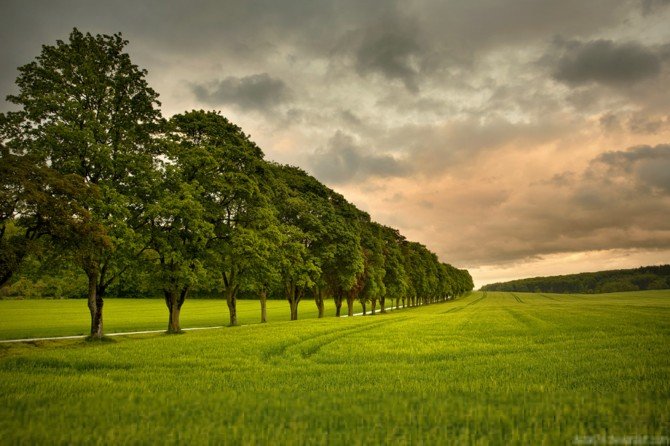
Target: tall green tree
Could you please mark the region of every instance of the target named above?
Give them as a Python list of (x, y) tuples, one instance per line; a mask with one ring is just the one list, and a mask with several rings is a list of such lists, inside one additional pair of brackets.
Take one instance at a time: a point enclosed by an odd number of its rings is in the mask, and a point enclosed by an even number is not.
[(155, 201), (147, 206), (147, 218), (149, 223), (146, 227), (150, 234), (150, 247), (155, 253), (158, 283), (162, 289), (169, 314), (167, 333), (181, 333), (180, 318), (181, 309), (189, 292), (205, 274), (204, 262), (208, 242), (213, 236), (213, 227), (205, 218), (205, 213), (202, 201), (203, 190), (197, 182), (193, 182), (184, 168), (188, 163), (181, 161), (189, 155), (188, 151), (176, 146), (174, 154), (165, 167), (162, 181), (156, 189)]
[(385, 301), (386, 297), (390, 297), (392, 305), (395, 298), (395, 306), (398, 307), (400, 298), (405, 296), (408, 288), (408, 278), (403, 263), (401, 246), (405, 239), (398, 230), (388, 227), (382, 227), (382, 234), (384, 246), (385, 268), (384, 283), (386, 291), (386, 295), (381, 297), (381, 311), (385, 312)]
[(385, 259), (383, 245), (383, 241), (381, 237), (381, 226), (375, 222), (370, 222), (363, 225), (361, 243), (363, 248), (364, 264), (364, 270), (360, 280), (362, 286), (361, 291), (358, 297), (363, 307), (363, 314), (366, 315), (366, 305), (369, 301), (371, 305), (371, 311), (374, 315), (377, 302), (386, 295), (386, 288), (384, 282), (384, 277), (386, 273), (385, 266)]
[(91, 36), (74, 29), (66, 42), (60, 40), (54, 45), (45, 45), (36, 60), (19, 68), (20, 74), (16, 81), (20, 93), (7, 97), (19, 107), (19, 111), (8, 113), (6, 119), (14, 128), (6, 144), (12, 147), (19, 146), (41, 165), (48, 166), (60, 174), (80, 176), (86, 184), (95, 185), (100, 193), (94, 197), (78, 198), (80, 205), (89, 212), (94, 223), (103, 227), (107, 236), (105, 242), (94, 236), (72, 248), (78, 250), (77, 257), (88, 278), (89, 284), (88, 306), (91, 316), (91, 337), (101, 337), (103, 333), (103, 297), (107, 289), (124, 271), (144, 248), (144, 241), (136, 236), (135, 230), (144, 209), (145, 197), (155, 178), (153, 171), (154, 136), (159, 129), (160, 118), (158, 96), (147, 84), (145, 71), (133, 64), (124, 49), (128, 43), (120, 34)]
[(265, 250), (267, 240), (262, 232), (269, 227), (276, 226), (274, 212), (263, 190), (263, 179), (270, 179), (261, 151), (241, 129), (216, 112), (199, 110), (176, 115), (170, 121), (172, 137), (184, 155), (177, 160), (186, 181), (198, 185), (202, 190), (200, 200), (203, 207), (203, 217), (213, 228), (213, 236), (208, 244), (208, 268), (216, 268), (221, 278), (222, 289), (229, 311), (230, 325), (237, 325), (237, 297), (247, 275), (257, 271), (250, 260), (257, 256), (264, 257), (259, 251)]
[(314, 178), (297, 167), (273, 165), (276, 176), (283, 184), (282, 193), (276, 194), (274, 198), (279, 220), (289, 236), (284, 253), (290, 261), (283, 262), (282, 274), (285, 293), (291, 312), (291, 320), (297, 319), (298, 304), (309, 293), (313, 294), (318, 307), (322, 297), (322, 287), (324, 286), (323, 269), (326, 264), (332, 261), (335, 252), (332, 235), (329, 231), (336, 225), (333, 209), (329, 199), (329, 190)]
[(308, 243), (309, 236), (298, 227), (293, 225), (284, 225), (283, 230), (285, 235), (284, 242), (281, 246), (282, 254), (280, 261), (280, 272), (282, 279), (282, 284), (285, 297), (289, 303), (290, 315), (290, 320), (298, 320), (298, 308), (299, 304), (308, 292), (315, 287), (317, 278), (320, 276), (321, 270), (309, 250)]
[(416, 242), (404, 241), (401, 247), (401, 251), (403, 255), (403, 265), (408, 277), (408, 287), (406, 295), (402, 300), (404, 306), (417, 306), (422, 293), (426, 272), (423, 267), (423, 262), (421, 256), (421, 251), (424, 247), (420, 244)]
[(332, 258), (322, 265), (322, 278), (334, 300), (337, 318), (341, 315), (341, 308), (344, 300), (351, 294), (353, 289), (357, 286), (359, 277), (364, 271), (364, 263), (363, 252), (361, 247), (360, 228), (358, 221), (359, 211), (341, 195), (331, 191), (330, 201), (334, 207), (335, 215), (334, 223), (329, 230), (335, 247)]
[(271, 291), (281, 287), (281, 266), (284, 259), (284, 253), (283, 248), (288, 241), (288, 235), (281, 231), (280, 227), (270, 223), (266, 228), (260, 230), (244, 229), (240, 230), (240, 238), (245, 238), (245, 242), (237, 244), (239, 251), (237, 255), (240, 260), (240, 270), (242, 274), (240, 290), (256, 293), (259, 298), (261, 310), (260, 323), (267, 323), (267, 303), (268, 295)]

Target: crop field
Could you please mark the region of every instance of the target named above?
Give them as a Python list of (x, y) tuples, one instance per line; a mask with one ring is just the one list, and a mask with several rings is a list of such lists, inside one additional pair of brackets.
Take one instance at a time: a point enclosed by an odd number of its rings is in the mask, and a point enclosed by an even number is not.
[[(271, 316), (271, 323), (193, 332), (182, 335), (155, 334), (117, 337), (104, 343), (73, 340), (0, 345), (0, 444), (15, 444), (549, 444), (670, 444), (670, 291), (596, 295), (568, 295), (480, 292), (450, 302), (399, 310), (371, 317), (317, 319), (306, 314), (312, 305), (300, 304), (304, 320), (282, 322)], [(215, 318), (186, 321), (203, 302), (186, 301), (182, 325), (225, 322), (225, 303), (220, 303)], [(4, 300), (0, 305), (4, 338), (26, 336), (19, 322), (7, 329)], [(127, 328), (150, 327), (146, 321), (132, 325), (144, 312), (126, 312)], [(44, 308), (44, 326), (61, 317), (54, 313)], [(106, 306), (107, 327), (113, 325), (113, 305)], [(77, 302), (80, 310), (86, 323), (85, 303)], [(288, 306), (277, 301), (284, 317)], [(30, 301), (24, 304), (40, 306), (47, 302)], [(126, 301), (143, 307), (148, 302)]]

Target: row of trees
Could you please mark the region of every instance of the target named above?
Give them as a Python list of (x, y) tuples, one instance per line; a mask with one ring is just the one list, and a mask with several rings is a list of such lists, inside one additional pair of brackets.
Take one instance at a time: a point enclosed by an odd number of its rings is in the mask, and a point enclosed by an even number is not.
[(664, 289), (670, 288), (670, 265), (661, 265), (657, 266), (648, 266), (632, 269), (613, 270), (557, 276), (528, 278), (502, 283), (486, 284), (481, 290), (492, 291), (533, 292), (566, 293), (602, 293), (645, 290)]
[(298, 305), (304, 298), (313, 298), (323, 317), (325, 299), (332, 296), (339, 316), (344, 302), (351, 316), (356, 299), (375, 313), (378, 305), (383, 312), (388, 299), (404, 305), (418, 305), (446, 299), (474, 288), (469, 273), (443, 263), (423, 245), (406, 240), (397, 230), (376, 223), (351, 203), (298, 168), (265, 161), (262, 152), (241, 129), (216, 112), (189, 111), (164, 120), (159, 110), (158, 94), (147, 85), (145, 71), (132, 64), (120, 34), (91, 36), (74, 29), (67, 42), (60, 41), (54, 46), (44, 46), (36, 60), (19, 68), (18, 94), (7, 97), (19, 110), (0, 114), (0, 287), (10, 285), (27, 258), (42, 258), (42, 264), (76, 265), (86, 276), (92, 337), (102, 337), (104, 297), (116, 283), (143, 283), (161, 291), (169, 311), (168, 332), (180, 332), (179, 313), (188, 294), (196, 289), (218, 290), (228, 303), (231, 325), (237, 324), (236, 303), (239, 293), (254, 293), (260, 298), (264, 322), (266, 297), (281, 292), (289, 303), (291, 319), (298, 319)]

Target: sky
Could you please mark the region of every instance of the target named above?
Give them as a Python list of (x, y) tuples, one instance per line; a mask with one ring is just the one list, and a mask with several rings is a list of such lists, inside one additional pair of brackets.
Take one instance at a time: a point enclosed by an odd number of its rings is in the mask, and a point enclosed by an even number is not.
[[(217, 110), (237, 124), (263, 149), (267, 159), (299, 166), (367, 212), (376, 221), (399, 229), (410, 240), (422, 242), (445, 262), (470, 271), (477, 286), (509, 279), (670, 263), (670, 0), (434, 0), (375, 1), (371, 0), (162, 0), (102, 1), (80, 0), (0, 0), (0, 96), (15, 93), (16, 68), (39, 56), (41, 45), (67, 39), (72, 27), (94, 34), (123, 33), (133, 62), (148, 71), (149, 85), (159, 93), (165, 117), (191, 109)], [(13, 107), (2, 101), (0, 112)]]

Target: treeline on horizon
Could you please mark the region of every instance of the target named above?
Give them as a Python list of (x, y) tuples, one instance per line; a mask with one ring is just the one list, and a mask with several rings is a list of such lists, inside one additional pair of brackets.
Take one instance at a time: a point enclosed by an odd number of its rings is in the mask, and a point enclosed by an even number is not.
[(487, 284), (480, 289), (484, 291), (533, 292), (587, 294), (666, 289), (670, 289), (670, 265), (662, 265), (658, 266), (646, 266), (633, 269), (625, 269), (583, 273), (567, 275), (521, 279), (502, 283)]
[(132, 64), (120, 34), (91, 36), (74, 29), (66, 42), (43, 46), (39, 57), (19, 69), (18, 94), (6, 97), (18, 110), (0, 114), (0, 289), (5, 295), (47, 292), (86, 296), (91, 317), (91, 337), (103, 337), (103, 297), (111, 295), (162, 295), (168, 309), (168, 332), (180, 332), (179, 314), (189, 293), (215, 294), (227, 300), (230, 324), (237, 325), (236, 301), (240, 295), (255, 295), (261, 302), (261, 321), (265, 321), (265, 301), (270, 296), (282, 296), (288, 301), (291, 321), (298, 318), (298, 303), (305, 298), (313, 299), (323, 317), (325, 299), (333, 297), (338, 317), (344, 302), (351, 316), (355, 301), (383, 312), (388, 299), (406, 307), (449, 299), (474, 288), (470, 273), (442, 262), (422, 244), (406, 240), (396, 229), (378, 224), (343, 197), (298, 168), (265, 160), (262, 151), (240, 128), (215, 111), (189, 111), (164, 119), (159, 109), (158, 95), (146, 82), (147, 72)]

